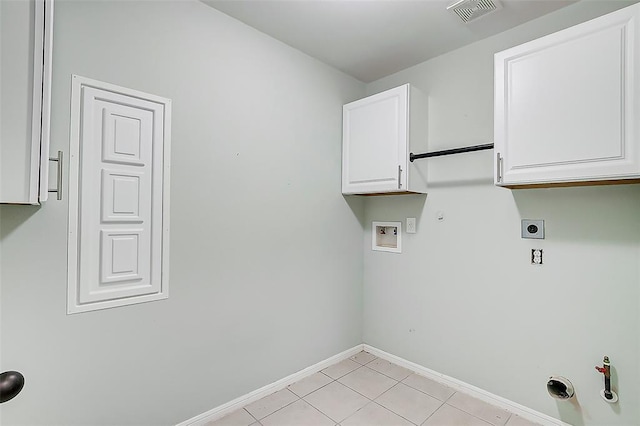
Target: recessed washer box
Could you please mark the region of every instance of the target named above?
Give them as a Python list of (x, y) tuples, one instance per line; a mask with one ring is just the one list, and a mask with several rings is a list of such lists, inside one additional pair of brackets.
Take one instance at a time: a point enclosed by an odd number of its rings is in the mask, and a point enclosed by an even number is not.
[(402, 235), (401, 228), (401, 222), (378, 222), (374, 221), (372, 224), (372, 249), (378, 251), (384, 251), (388, 252), (401, 253), (401, 239)]

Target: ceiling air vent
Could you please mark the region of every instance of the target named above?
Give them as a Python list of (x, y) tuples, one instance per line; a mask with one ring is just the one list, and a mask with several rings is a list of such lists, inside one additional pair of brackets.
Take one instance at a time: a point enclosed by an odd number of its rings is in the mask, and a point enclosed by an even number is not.
[(464, 23), (468, 23), (502, 8), (502, 6), (499, 0), (458, 0), (447, 7), (447, 10), (454, 12)]

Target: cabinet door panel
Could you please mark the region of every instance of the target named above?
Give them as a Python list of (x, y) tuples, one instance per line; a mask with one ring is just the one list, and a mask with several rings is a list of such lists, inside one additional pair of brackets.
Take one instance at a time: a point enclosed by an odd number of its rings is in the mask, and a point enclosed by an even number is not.
[[(509, 166), (515, 168), (544, 164), (563, 163), (578, 161), (598, 161), (605, 158), (615, 158), (621, 155), (621, 139), (624, 133), (622, 112), (624, 56), (619, 32), (601, 34), (556, 46), (545, 51), (525, 56), (509, 63), (508, 80), (510, 95), (507, 101), (507, 138), (517, 140), (517, 148), (509, 151)], [(599, 84), (593, 85), (593, 78), (597, 78)]]
[(496, 55), (496, 116), (495, 137), (496, 149), (502, 157), (503, 180), (500, 184), (521, 184), (543, 182), (562, 182), (630, 178), (640, 171), (637, 144), (637, 105), (635, 68), (638, 57), (638, 7), (614, 13), (509, 50)]
[(53, 12), (53, 0), (33, 0), (29, 1), (0, 1), (0, 61), (2, 68), (0, 75), (0, 155), (0, 203), (25, 204), (37, 204), (48, 199), (49, 124), (51, 60)]
[(35, 32), (36, 3), (31, 1), (15, 2), (2, 1), (0, 5), (0, 32), (2, 73), (0, 81), (1, 101), (0, 150), (0, 203), (37, 203), (39, 148), (39, 135), (32, 136), (32, 126), (34, 62), (34, 51), (37, 47)]
[(160, 291), (160, 279), (152, 279), (154, 275), (160, 275), (160, 264), (151, 265), (151, 253), (154, 248), (151, 243), (152, 233), (158, 234), (161, 230), (153, 222), (151, 208), (152, 199), (153, 151), (161, 148), (153, 141), (153, 122), (159, 111), (147, 102), (92, 88), (85, 88), (83, 92), (82, 138), (80, 182), (81, 196), (79, 233), (80, 245), (80, 256), (79, 281), (88, 285), (81, 285), (79, 303), (86, 303), (156, 293)]
[(406, 170), (407, 122), (407, 86), (403, 86), (352, 103), (344, 106), (343, 113), (343, 193), (367, 193), (399, 190), (405, 187), (406, 176), (399, 172), (399, 167)]
[(349, 149), (350, 167), (350, 183), (378, 182), (389, 181), (393, 184), (397, 184), (397, 175), (396, 171), (398, 163), (397, 152), (398, 124), (397, 120), (398, 112), (398, 98), (391, 98), (372, 105), (367, 105), (350, 110), (349, 114), (348, 137), (350, 141)]

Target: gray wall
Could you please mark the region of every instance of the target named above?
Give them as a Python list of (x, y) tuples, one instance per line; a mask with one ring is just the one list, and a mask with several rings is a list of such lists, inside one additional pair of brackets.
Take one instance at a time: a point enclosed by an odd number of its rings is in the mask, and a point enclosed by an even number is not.
[[(493, 150), (419, 161), (429, 161), (429, 195), (370, 198), (366, 200), (364, 308), (364, 342), (576, 425), (640, 425), (640, 185), (526, 190), (510, 190), (493, 187)], [(615, 2), (605, 5), (586, 2), (437, 58), (368, 85), (369, 94), (410, 81), (429, 95), (429, 145), (432, 150), (491, 142), (493, 137), (493, 53), (605, 12), (605, 7), (620, 7)], [(418, 217), (418, 234), (404, 236), (402, 255), (371, 251), (370, 221), (403, 220), (407, 217)], [(556, 402), (546, 393), (545, 380), (552, 374), (565, 375), (577, 388), (577, 403)], [(598, 394), (603, 387), (603, 377), (593, 369), (608, 354), (614, 366), (614, 384), (621, 398), (618, 406), (605, 403)], [(521, 218), (545, 219), (547, 239), (540, 241), (520, 239)], [(530, 266), (530, 249), (544, 248), (544, 266)], [(444, 212), (444, 221), (437, 220), (437, 212)]]
[[(1, 206), (0, 278), (1, 368), (24, 371), (28, 382), (21, 396), (0, 407), (1, 424), (174, 424), (210, 409), (364, 341), (392, 353), (578, 425), (640, 424), (640, 186), (629, 186), (513, 191), (492, 187), (492, 154), (485, 152), (429, 160), (431, 188), (428, 195), (360, 199), (340, 196), (341, 104), (408, 81), (430, 94), (430, 145), (432, 149), (487, 142), (493, 138), (493, 53), (600, 13), (608, 8), (588, 1), (366, 86), (197, 2), (56, 2), (56, 12), (52, 132), (52, 150), (68, 150), (70, 77), (73, 73), (173, 98), (171, 213), (171, 288), (168, 300), (70, 316), (66, 315), (66, 242), (68, 203), (51, 200), (41, 207)], [(418, 235), (405, 235), (403, 255), (370, 252), (370, 228), (361, 229), (363, 223), (418, 217)], [(610, 407), (597, 396), (603, 381), (593, 368), (605, 353), (612, 358), (620, 405)], [(564, 374), (576, 384), (579, 406), (555, 402), (546, 395), (544, 384), (549, 374)], [(538, 243), (519, 239), (520, 218), (545, 218), (548, 238)], [(545, 249), (545, 265), (529, 266), (529, 251), (536, 246)]]
[(340, 193), (341, 133), (341, 104), (364, 96), (365, 85), (198, 2), (70, 2), (57, 0), (55, 16), (52, 123), (52, 152), (61, 149), (68, 153), (70, 89), (72, 73), (167, 97), (173, 99), (170, 294), (169, 300), (66, 316), (66, 262), (67, 202), (51, 200), (41, 207), (1, 206), (1, 299), (2, 369), (21, 370), (28, 380), (21, 396), (2, 406), (2, 425), (175, 424), (361, 343), (362, 258), (361, 201), (344, 199)]

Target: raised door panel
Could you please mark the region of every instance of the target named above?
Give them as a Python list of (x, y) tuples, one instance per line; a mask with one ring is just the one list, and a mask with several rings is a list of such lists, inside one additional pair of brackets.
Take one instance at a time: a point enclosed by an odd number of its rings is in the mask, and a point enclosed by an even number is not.
[(148, 175), (142, 172), (130, 171), (122, 171), (122, 169), (104, 168), (102, 171), (102, 180), (101, 184), (102, 196), (101, 210), (102, 214), (101, 219), (102, 223), (116, 223), (129, 222), (142, 223), (144, 215), (148, 214), (146, 206), (150, 204), (150, 180)]
[[(131, 228), (127, 229), (116, 229), (102, 230), (100, 234), (100, 249), (101, 253), (100, 264), (100, 279), (89, 294), (88, 300), (95, 299), (95, 293), (111, 292), (121, 297), (125, 291), (128, 296), (150, 293), (150, 281), (149, 242), (144, 228)], [(114, 288), (113, 284), (118, 284), (118, 288)]]
[(506, 51), (496, 55), (496, 117), (495, 136), (496, 150), (501, 157), (502, 180), (496, 183), (506, 185), (545, 182), (568, 182), (575, 181), (631, 178), (640, 171), (640, 160), (638, 146), (636, 79), (633, 70), (638, 60), (638, 7), (626, 9)]
[(164, 178), (168, 164), (166, 123), (168, 100), (159, 101), (150, 95), (128, 94), (129, 89), (117, 88), (79, 77), (74, 77), (75, 112), (80, 115), (73, 120), (77, 127), (77, 146), (72, 146), (72, 179), (73, 183), (70, 193), (72, 212), (70, 216), (70, 278), (69, 313), (166, 298), (166, 277), (163, 262), (167, 262), (166, 247), (168, 181)]
[(406, 186), (406, 173), (403, 175), (399, 168), (406, 172), (407, 142), (408, 86), (405, 85), (343, 106), (343, 193), (366, 193), (396, 191), (404, 190)]

